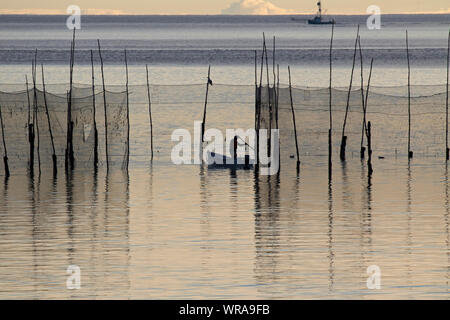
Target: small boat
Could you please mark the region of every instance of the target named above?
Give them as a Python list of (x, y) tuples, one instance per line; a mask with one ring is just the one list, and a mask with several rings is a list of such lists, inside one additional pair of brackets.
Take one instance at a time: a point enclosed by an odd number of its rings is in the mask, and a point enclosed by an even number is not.
[(317, 4), (318, 7), (318, 11), (316, 15), (313, 19), (309, 19), (308, 22), (308, 24), (313, 25), (333, 25), (336, 23), (334, 19), (330, 20), (323, 20), (322, 17), (322, 11), (321, 2), (320, 0)]
[[(253, 168), (253, 164), (250, 163), (250, 159), (249, 155), (246, 155), (245, 158), (238, 158), (234, 159), (230, 157), (212, 152), (208, 152), (208, 169), (231, 169), (235, 170), (237, 169), (244, 170), (248, 170)], [(222, 158), (222, 163), (217, 163), (214, 161), (218, 158)]]

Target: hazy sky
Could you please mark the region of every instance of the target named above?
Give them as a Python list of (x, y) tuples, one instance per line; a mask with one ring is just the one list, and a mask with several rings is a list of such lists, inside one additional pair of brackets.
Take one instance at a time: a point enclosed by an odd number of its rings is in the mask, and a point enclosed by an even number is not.
[[(56, 13), (65, 14), (68, 5), (77, 5), (86, 13), (113, 14), (127, 13), (134, 14), (219, 14), (223, 13), (236, 14), (260, 14), (313, 13), (316, 9), (316, 0), (187, 0), (38, 0), (20, 0), (10, 1), (4, 0), (0, 6), (0, 13)], [(368, 5), (378, 5), (384, 13), (429, 12), (445, 12), (450, 13), (450, 0), (323, 0), (323, 6), (330, 13), (365, 14)]]

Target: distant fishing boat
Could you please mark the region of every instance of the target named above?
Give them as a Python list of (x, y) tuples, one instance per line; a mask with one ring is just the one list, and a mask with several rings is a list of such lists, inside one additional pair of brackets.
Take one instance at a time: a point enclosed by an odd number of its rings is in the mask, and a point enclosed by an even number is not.
[(336, 23), (334, 19), (330, 20), (326, 20), (326, 21), (322, 19), (322, 11), (321, 2), (320, 0), (317, 4), (318, 7), (318, 11), (316, 15), (313, 19), (309, 19), (308, 22), (308, 24), (313, 25), (327, 25), (334, 24)]

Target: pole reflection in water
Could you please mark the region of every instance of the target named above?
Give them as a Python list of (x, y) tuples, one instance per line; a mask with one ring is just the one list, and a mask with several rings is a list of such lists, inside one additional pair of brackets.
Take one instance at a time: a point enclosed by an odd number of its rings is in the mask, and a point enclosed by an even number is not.
[[(210, 186), (209, 176), (206, 168), (202, 165), (200, 168), (200, 193), (201, 215), (201, 220), (200, 224), (201, 232), (201, 239), (203, 244), (201, 248), (202, 250), (202, 267), (203, 267), (209, 264), (212, 258), (213, 244), (210, 240), (212, 236), (210, 221), (210, 209), (209, 199), (211, 195), (209, 191), (209, 184)], [(202, 271), (206, 273), (209, 271), (205, 267)]]
[[(104, 219), (104, 233), (103, 250), (105, 254), (103, 258), (103, 262), (107, 271), (103, 282), (103, 286), (107, 286), (119, 291), (124, 297), (129, 296), (130, 283), (129, 276), (130, 251), (129, 238), (129, 176), (126, 170), (108, 170), (105, 180)], [(96, 287), (101, 285), (97, 282)], [(117, 243), (122, 244), (117, 247)]]
[(412, 205), (412, 178), (411, 165), (411, 161), (412, 160), (408, 159), (407, 168), (406, 191), (407, 195), (406, 196), (407, 200), (406, 207), (406, 217), (407, 221), (406, 226), (407, 230), (406, 249), (406, 275), (407, 285), (411, 291), (412, 279), (413, 275), (411, 263), (412, 245), (412, 239), (411, 222), (412, 216), (411, 218), (412, 212), (411, 213)]
[[(295, 164), (290, 174), (280, 174), (269, 176), (264, 176), (254, 173), (254, 182), (255, 234), (254, 238), (255, 244), (255, 279), (258, 284), (258, 291), (265, 297), (287, 298), (298, 293), (299, 288), (304, 285), (305, 270), (301, 266), (305, 262), (298, 258), (302, 251), (302, 221), (298, 209), (300, 198), (300, 176), (296, 175)], [(289, 286), (289, 291), (284, 290), (285, 286)]]
[(450, 266), (450, 231), (449, 233), (450, 227), (450, 198), (449, 181), (448, 160), (445, 164), (444, 185), (444, 206), (445, 210), (444, 211), (445, 231), (446, 237), (445, 241), (447, 252), (447, 259), (446, 286), (446, 290), (447, 294), (449, 290)]
[[(285, 164), (280, 175), (262, 176), (252, 171), (212, 170), (206, 167), (162, 165), (156, 162), (150, 167), (131, 168), (129, 176), (120, 170), (90, 172), (76, 169), (67, 177), (62, 169), (55, 178), (43, 168), (41, 176), (13, 175), (0, 186), (0, 297), (41, 298), (217, 298), (288, 298), (363, 298), (444, 297), (448, 293), (449, 269), (449, 201), (448, 170), (417, 157), (409, 165), (401, 159), (376, 161), (377, 171), (369, 180), (365, 165), (361, 166), (359, 159), (349, 160), (333, 173), (333, 180), (329, 182), (326, 159), (312, 164), (305, 160), (300, 177), (296, 175), (295, 160), (292, 170)], [(366, 270), (372, 264), (381, 268), (382, 289), (373, 291), (366, 288)], [(70, 264), (81, 267), (81, 290), (66, 289), (67, 269)]]
[[(5, 243), (1, 242), (0, 263), (9, 265), (14, 272), (2, 273), (2, 281), (12, 284), (17, 295), (32, 291), (32, 298), (46, 299), (59, 298), (84, 298), (129, 296), (129, 196), (129, 179), (125, 171), (111, 171), (109, 175), (102, 173), (83, 172), (75, 170), (66, 176), (63, 172), (56, 177), (49, 175), (31, 176), (27, 175), (11, 176), (7, 184), (2, 185), (0, 210), (2, 211), (0, 222), (11, 240), (20, 245), (7, 248)], [(81, 270), (81, 290), (68, 290), (66, 286), (67, 275), (66, 270), (71, 265), (79, 266)], [(99, 181), (105, 181), (103, 193), (98, 191)], [(11, 250), (15, 250), (13, 261), (6, 257), (11, 254)], [(8, 210), (9, 203), (14, 203), (15, 210)]]
[(366, 192), (365, 195), (366, 199), (362, 213), (362, 230), (361, 234), (363, 242), (363, 246), (362, 248), (364, 267), (366, 267), (377, 263), (373, 261), (372, 252), (372, 207), (373, 197), (372, 175), (366, 176), (367, 184), (365, 188)]
[[(280, 215), (280, 181), (278, 175), (270, 176), (262, 176), (256, 173), (255, 176), (255, 236), (255, 276), (256, 282), (260, 284), (262, 293), (271, 296), (280, 297), (280, 293), (278, 287), (278, 274), (282, 272), (283, 265), (280, 265), (278, 259), (282, 244), (280, 242), (280, 227), (279, 223)], [(282, 248), (287, 251), (289, 248)]]
[(328, 285), (329, 289), (329, 293), (332, 293), (334, 289), (334, 266), (335, 254), (333, 248), (333, 221), (334, 217), (333, 210), (333, 193), (332, 176), (329, 176), (328, 185), (328, 248), (329, 270), (329, 283)]

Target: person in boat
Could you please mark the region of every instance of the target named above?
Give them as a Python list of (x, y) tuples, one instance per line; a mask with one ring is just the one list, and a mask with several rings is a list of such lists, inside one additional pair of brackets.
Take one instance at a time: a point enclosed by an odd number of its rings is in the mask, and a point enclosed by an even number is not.
[[(237, 151), (239, 143), (238, 141), (239, 137), (238, 136), (234, 136), (232, 140), (232, 144), (230, 146), (230, 154), (232, 155), (234, 164), (238, 164), (238, 158)], [(250, 156), (247, 154), (245, 154), (245, 163), (244, 163), (246, 167), (249, 166), (250, 162)], [(248, 144), (244, 141), (243, 140), (244, 145), (248, 146)]]

